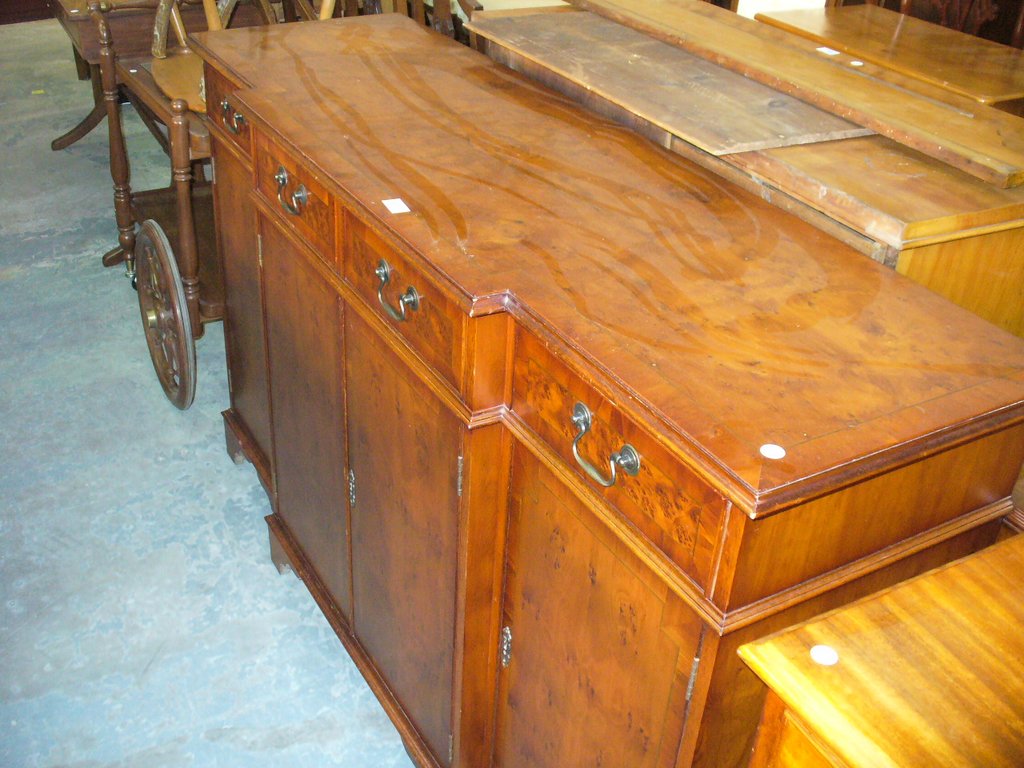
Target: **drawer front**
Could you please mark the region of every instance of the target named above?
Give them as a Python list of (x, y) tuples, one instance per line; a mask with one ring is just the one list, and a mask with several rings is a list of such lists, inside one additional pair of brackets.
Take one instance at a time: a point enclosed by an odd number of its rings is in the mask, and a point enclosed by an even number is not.
[(216, 126), (218, 136), (225, 137), (232, 144), (248, 157), (251, 149), (252, 133), (250, 125), (246, 119), (235, 107), (232, 97), (238, 86), (207, 64), (204, 69), (205, 90), (208, 116), (212, 124)]
[(353, 217), (347, 215), (345, 223), (346, 241), (344, 262), (342, 267), (343, 277), (371, 308), (402, 336), (422, 359), (455, 387), (460, 388), (465, 315), (455, 304), (445, 298), (422, 273), (371, 229)]
[(333, 268), (336, 269), (335, 238), (335, 211), (333, 197), (310, 171), (262, 134), (255, 136), (257, 187), (261, 195), (288, 225), (292, 226), (314, 251)]
[[(727, 504), (723, 498), (623, 414), (615, 405), (582, 381), (544, 345), (527, 332), (517, 330), (511, 409), (574, 471), (605, 496), (606, 500), (701, 587), (708, 588), (713, 570), (715, 549)], [(616, 466), (614, 481), (609, 487), (602, 486), (613, 478), (609, 460), (613, 454), (625, 454), (627, 444), (637, 453), (639, 468), (631, 475), (622, 464)], [(573, 419), (577, 403), (585, 405), (590, 415), (590, 426), (580, 436), (582, 423)]]

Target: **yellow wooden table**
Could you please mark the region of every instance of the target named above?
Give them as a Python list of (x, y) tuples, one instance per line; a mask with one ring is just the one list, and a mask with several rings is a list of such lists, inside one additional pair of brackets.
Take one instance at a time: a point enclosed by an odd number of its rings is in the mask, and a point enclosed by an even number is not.
[(1024, 537), (1018, 536), (801, 626), (741, 647), (738, 653), (770, 688), (751, 767), (817, 766), (926, 768), (1018, 768), (1024, 764), (1024, 595)]
[(828, 47), (983, 103), (1018, 112), (1024, 97), (1024, 51), (1006, 46), (872, 5), (860, 5), (759, 13), (755, 19)]

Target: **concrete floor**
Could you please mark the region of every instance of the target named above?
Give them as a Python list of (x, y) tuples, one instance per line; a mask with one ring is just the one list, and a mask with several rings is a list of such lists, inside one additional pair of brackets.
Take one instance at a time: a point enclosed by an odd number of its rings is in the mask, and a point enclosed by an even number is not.
[[(98, 257), (115, 243), (105, 125), (66, 151), (52, 153), (48, 143), (83, 116), (91, 104), (90, 85), (76, 80), (68, 38), (55, 21), (0, 26), (0, 606), (0, 767), (80, 768), (218, 766), (243, 768), (325, 766), (385, 768), (410, 765), (396, 732), (298, 579), (279, 575), (269, 561), (265, 517), (270, 506), (251, 466), (235, 466), (225, 453), (220, 411), (228, 405), (222, 330), (216, 323), (198, 345), (199, 386), (192, 410), (180, 413), (165, 400), (149, 362), (133, 292), (119, 269), (103, 269)], [(140, 124), (128, 124), (136, 187), (145, 188), (167, 183), (167, 162)]]

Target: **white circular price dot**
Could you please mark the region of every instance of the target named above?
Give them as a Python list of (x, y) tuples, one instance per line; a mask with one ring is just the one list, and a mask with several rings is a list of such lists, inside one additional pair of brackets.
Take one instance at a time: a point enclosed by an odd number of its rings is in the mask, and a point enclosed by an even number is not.
[(775, 444), (763, 444), (759, 450), (760, 454), (765, 458), (773, 460), (778, 460), (784, 458), (786, 455), (786, 450), (780, 446)]
[(838, 663), (839, 659), (839, 654), (835, 649), (827, 645), (815, 645), (810, 650), (810, 657), (817, 664), (825, 666), (832, 666)]

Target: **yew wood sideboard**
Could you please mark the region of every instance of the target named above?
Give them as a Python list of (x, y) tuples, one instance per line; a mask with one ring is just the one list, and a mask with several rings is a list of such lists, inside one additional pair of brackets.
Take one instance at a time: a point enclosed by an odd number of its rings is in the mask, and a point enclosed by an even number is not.
[(1017, 537), (782, 633), (741, 647), (740, 654), (770, 688), (750, 768), (1018, 768), (1024, 764), (1024, 604), (1024, 537)]
[(213, 115), (215, 199), (227, 292), (226, 334), (232, 401), (225, 417), (230, 452), (253, 461), (272, 499), (271, 556), (300, 575), (392, 718), (420, 766), (733, 766), (748, 759), (765, 690), (735, 654), (738, 646), (993, 543), (1020, 514), (1009, 495), (1024, 461), (1024, 343), (757, 197), (404, 17), (388, 15), (196, 35)]

